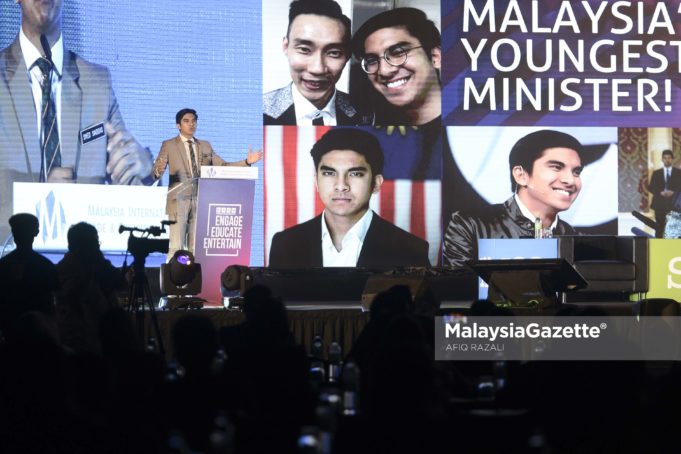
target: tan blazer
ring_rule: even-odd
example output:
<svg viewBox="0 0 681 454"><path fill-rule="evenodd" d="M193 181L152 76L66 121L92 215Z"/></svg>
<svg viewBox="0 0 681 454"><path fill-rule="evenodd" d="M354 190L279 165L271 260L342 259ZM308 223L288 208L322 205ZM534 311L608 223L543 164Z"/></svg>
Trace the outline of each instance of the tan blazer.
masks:
<svg viewBox="0 0 681 454"><path fill-rule="evenodd" d="M195 195L196 185L185 185L185 187L179 187L182 183L192 179L191 166L184 145L179 135L171 139L164 141L154 164L152 175L155 180L159 179L168 167L170 167L168 194L166 205L166 212L171 220L176 220L177 212L177 200L183 197L188 197ZM205 166L246 166L245 160L234 162L227 162L217 155L208 141L199 140L195 137L194 142L198 168Z"/></svg>

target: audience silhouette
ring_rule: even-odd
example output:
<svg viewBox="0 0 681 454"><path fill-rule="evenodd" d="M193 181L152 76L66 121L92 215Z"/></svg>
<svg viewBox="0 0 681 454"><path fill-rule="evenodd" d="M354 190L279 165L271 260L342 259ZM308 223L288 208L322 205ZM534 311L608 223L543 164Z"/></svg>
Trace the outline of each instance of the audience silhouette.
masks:
<svg viewBox="0 0 681 454"><path fill-rule="evenodd" d="M47 259L32 249L33 242L39 231L39 221L34 215L26 213L20 213L12 216L9 221L16 249L0 259L0 330L7 336L11 336L11 328L19 317L23 314L30 311L39 311L49 316L54 316L54 294L60 286L55 265Z"/></svg>
<svg viewBox="0 0 681 454"><path fill-rule="evenodd" d="M98 233L95 227L85 222L81 222L70 227L67 234L68 251L57 265L61 287L57 300L57 321L62 342L76 351L95 353L101 353L98 330L101 317L107 310L118 306L116 291L124 285L122 272L105 259L99 247Z"/></svg>
<svg viewBox="0 0 681 454"><path fill-rule="evenodd" d="M227 356L225 371L226 395L229 409L234 418L237 436L237 452L267 452L296 453L296 441L302 425L311 422L314 405L314 400L307 378L308 362L304 349L296 344L290 330L285 309L281 301L273 297L267 288L255 285L245 293L244 309L245 321L238 326L221 328L220 337Z"/></svg>
<svg viewBox="0 0 681 454"><path fill-rule="evenodd" d="M441 312L436 296L427 290L413 296L407 286L396 286L378 294L370 307L370 319L346 357L339 381L330 381L319 350L312 359L294 339L283 303L264 286L254 286L244 294L243 322L218 329L204 311L179 315L170 331L174 357L169 363L155 351L143 348L132 315L118 306L116 291L124 284L120 273L100 252L96 228L86 223L75 224L68 232L69 251L56 267L31 248L39 229L37 217L22 213L9 219L17 249L0 260L0 324L6 340L0 340L0 453L179 452L289 453L314 452L333 453L420 452L601 452L662 451L674 442L673 422L655 410L661 406L672 412L681 400L677 384L680 368L674 365L628 362L488 362L434 361L434 317ZM473 302L466 315L512 317L514 312L483 299ZM564 305L556 316L604 316L600 309ZM494 392L482 399L477 386L494 378Z"/></svg>

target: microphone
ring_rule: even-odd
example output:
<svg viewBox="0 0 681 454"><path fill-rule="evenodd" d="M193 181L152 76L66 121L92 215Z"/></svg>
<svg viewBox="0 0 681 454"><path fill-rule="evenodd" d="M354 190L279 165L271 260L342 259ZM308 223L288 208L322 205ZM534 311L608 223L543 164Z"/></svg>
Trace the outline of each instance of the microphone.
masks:
<svg viewBox="0 0 681 454"><path fill-rule="evenodd" d="M177 223L177 221L175 220L163 220L162 222L161 220L161 225L172 225Z"/></svg>
<svg viewBox="0 0 681 454"><path fill-rule="evenodd" d="M657 230L658 227L657 222L649 218L640 212L635 210L630 213L634 216L634 217L648 227L653 228L651 229Z"/></svg>
<svg viewBox="0 0 681 454"><path fill-rule="evenodd" d="M46 37L44 33L40 35L40 40L44 53L46 59L52 64L52 58L51 49L48 42Z"/></svg>

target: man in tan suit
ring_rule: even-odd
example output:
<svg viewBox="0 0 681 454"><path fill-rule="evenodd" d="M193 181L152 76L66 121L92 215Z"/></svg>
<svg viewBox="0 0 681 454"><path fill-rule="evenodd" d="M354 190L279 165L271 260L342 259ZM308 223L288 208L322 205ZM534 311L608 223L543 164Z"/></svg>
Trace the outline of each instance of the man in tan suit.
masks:
<svg viewBox="0 0 681 454"><path fill-rule="evenodd" d="M178 249L186 249L193 252L194 248L194 239L192 233L194 228L196 204L196 184L184 183L199 177L200 167L204 165L211 166L250 166L262 159L262 150L249 150L246 159L235 162L227 162L217 155L208 141L200 140L194 137L197 126L198 115L194 109L185 108L176 113L176 123L179 133L177 137L164 141L154 164L151 177L156 181L164 174L166 167L170 166L170 170L166 212L170 220L177 223L170 225L170 242L168 254L169 260Z"/></svg>

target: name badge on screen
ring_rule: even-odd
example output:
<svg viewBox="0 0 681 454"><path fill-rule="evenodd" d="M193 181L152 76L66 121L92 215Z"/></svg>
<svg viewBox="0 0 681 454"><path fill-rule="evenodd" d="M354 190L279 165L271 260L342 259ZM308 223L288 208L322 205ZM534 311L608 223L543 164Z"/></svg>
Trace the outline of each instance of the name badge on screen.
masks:
<svg viewBox="0 0 681 454"><path fill-rule="evenodd" d="M104 123L102 122L87 127L80 131L80 140L83 145L99 139L106 135L104 128Z"/></svg>

